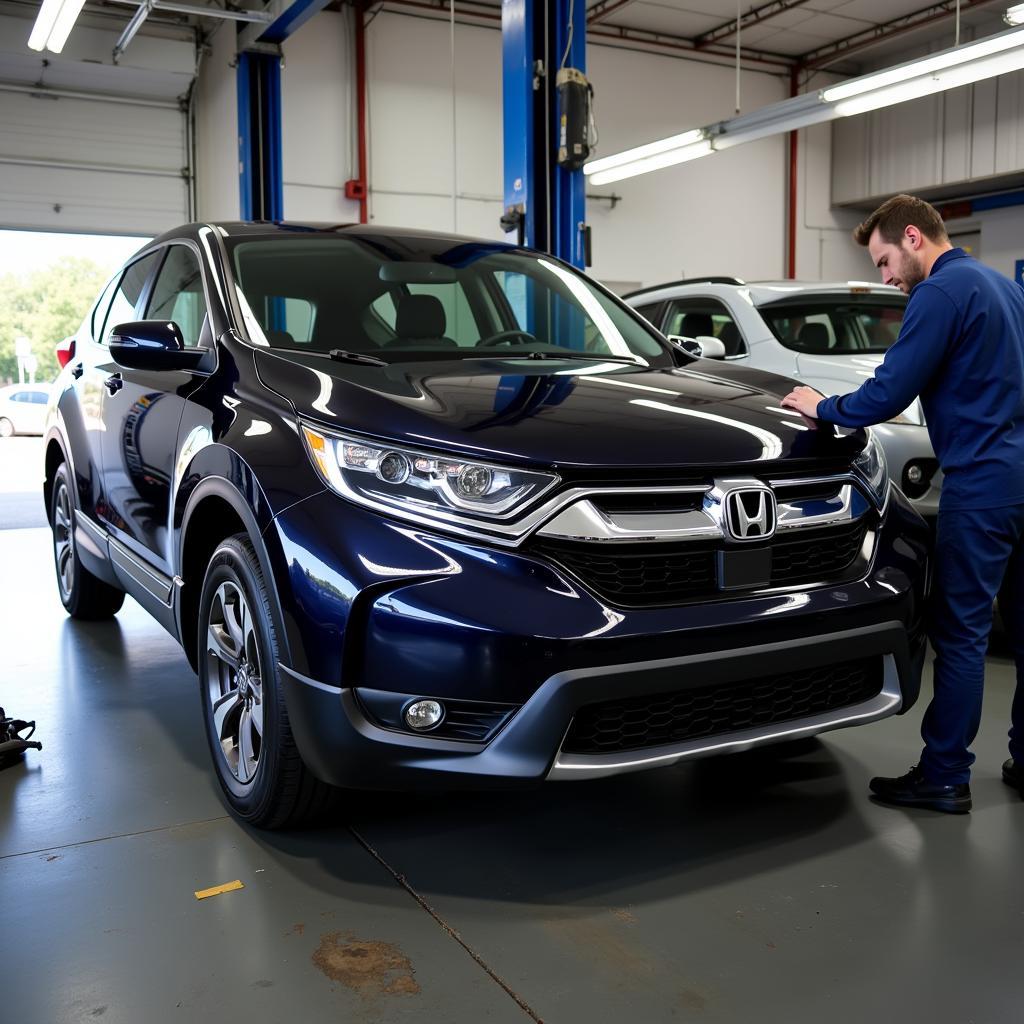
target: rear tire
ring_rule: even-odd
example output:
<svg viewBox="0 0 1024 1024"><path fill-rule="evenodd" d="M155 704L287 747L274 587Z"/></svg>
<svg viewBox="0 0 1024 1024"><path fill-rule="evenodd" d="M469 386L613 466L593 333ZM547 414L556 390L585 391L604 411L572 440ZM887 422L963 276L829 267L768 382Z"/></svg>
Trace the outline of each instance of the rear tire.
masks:
<svg viewBox="0 0 1024 1024"><path fill-rule="evenodd" d="M124 591L110 585L89 572L80 562L74 536L74 506L69 475L66 463L62 463L55 473L51 498L50 518L52 529L55 564L59 594L63 605L71 617L80 620L99 620L111 618L122 606L125 596Z"/></svg>
<svg viewBox="0 0 1024 1024"><path fill-rule="evenodd" d="M16 433L12 421L5 417L0 417L0 437L11 437Z"/></svg>
<svg viewBox="0 0 1024 1024"><path fill-rule="evenodd" d="M256 827L274 829L296 825L325 814L337 791L312 775L302 760L291 731L278 671L279 649L271 612L270 594L253 547L245 534L237 534L222 542L212 556L203 582L198 621L198 638L200 693L208 744L225 798L237 816Z"/></svg>

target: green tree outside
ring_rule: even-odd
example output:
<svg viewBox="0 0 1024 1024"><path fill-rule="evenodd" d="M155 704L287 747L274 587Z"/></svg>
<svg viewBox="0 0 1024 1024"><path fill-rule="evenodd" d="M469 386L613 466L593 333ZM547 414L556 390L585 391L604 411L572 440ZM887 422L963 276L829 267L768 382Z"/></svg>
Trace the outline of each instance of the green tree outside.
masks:
<svg viewBox="0 0 1024 1024"><path fill-rule="evenodd" d="M7 274L0 277L0 383L17 382L18 374L15 339L22 335L32 341L32 351L39 361L35 376L37 382L53 381L59 370L54 348L60 341L76 332L109 276L109 271L92 260L84 258L63 257L49 267L25 275Z"/></svg>

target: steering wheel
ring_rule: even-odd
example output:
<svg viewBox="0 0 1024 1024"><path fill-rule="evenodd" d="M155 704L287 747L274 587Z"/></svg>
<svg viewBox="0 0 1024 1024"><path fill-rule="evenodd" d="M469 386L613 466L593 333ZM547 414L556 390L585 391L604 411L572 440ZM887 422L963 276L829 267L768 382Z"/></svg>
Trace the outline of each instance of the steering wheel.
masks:
<svg viewBox="0 0 1024 1024"><path fill-rule="evenodd" d="M528 342L537 342L538 340L534 335L524 330L518 329L513 329L500 332L481 340L476 343L476 347L491 347L499 345L515 337L519 337L524 339Z"/></svg>

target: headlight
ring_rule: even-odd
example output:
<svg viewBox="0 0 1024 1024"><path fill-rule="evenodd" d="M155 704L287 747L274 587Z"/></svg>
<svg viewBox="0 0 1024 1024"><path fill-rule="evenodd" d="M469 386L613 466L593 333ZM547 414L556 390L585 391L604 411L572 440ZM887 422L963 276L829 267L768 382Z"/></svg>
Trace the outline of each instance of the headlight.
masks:
<svg viewBox="0 0 1024 1024"><path fill-rule="evenodd" d="M879 508L883 507L887 498L889 483L887 467L884 453L873 432L868 430L868 442L864 449L853 461L853 468L862 478L876 502Z"/></svg>
<svg viewBox="0 0 1024 1024"><path fill-rule="evenodd" d="M528 503L558 482L556 474L520 470L453 457L444 457L395 446L386 446L356 438L332 434L301 424L301 432L309 455L325 481L338 493L357 502L378 508L385 506L400 515L418 520L428 517L453 522L474 522L510 519Z"/></svg>

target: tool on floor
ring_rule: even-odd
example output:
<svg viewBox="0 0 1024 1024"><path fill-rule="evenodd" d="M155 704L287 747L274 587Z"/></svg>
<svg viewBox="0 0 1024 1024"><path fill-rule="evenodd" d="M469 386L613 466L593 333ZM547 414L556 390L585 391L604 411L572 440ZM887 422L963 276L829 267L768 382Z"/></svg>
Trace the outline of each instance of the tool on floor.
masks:
<svg viewBox="0 0 1024 1024"><path fill-rule="evenodd" d="M29 738L35 733L36 722L7 718L5 710L0 706L0 770L15 764L20 760L27 749L42 750L42 744L38 741L33 741ZM26 730L30 730L25 738L19 735Z"/></svg>

